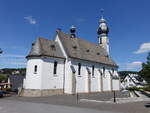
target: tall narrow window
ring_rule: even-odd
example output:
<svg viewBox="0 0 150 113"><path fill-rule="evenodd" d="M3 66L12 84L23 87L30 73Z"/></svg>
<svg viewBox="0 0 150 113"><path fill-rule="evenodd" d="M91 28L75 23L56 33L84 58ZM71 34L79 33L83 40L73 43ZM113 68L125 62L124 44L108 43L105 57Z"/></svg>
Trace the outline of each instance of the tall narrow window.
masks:
<svg viewBox="0 0 150 113"><path fill-rule="evenodd" d="M100 38L100 44L102 44L102 38Z"/></svg>
<svg viewBox="0 0 150 113"><path fill-rule="evenodd" d="M57 61L54 62L54 67L53 74L57 74Z"/></svg>
<svg viewBox="0 0 150 113"><path fill-rule="evenodd" d="M112 67L112 74L114 74L114 69Z"/></svg>
<svg viewBox="0 0 150 113"><path fill-rule="evenodd" d="M34 68L34 72L36 75L37 71L37 65L35 65Z"/></svg>
<svg viewBox="0 0 150 113"><path fill-rule="evenodd" d="M103 74L105 77L105 67L103 67Z"/></svg>
<svg viewBox="0 0 150 113"><path fill-rule="evenodd" d="M92 67L92 76L94 76L94 64Z"/></svg>
<svg viewBox="0 0 150 113"><path fill-rule="evenodd" d="M82 74L81 73L81 65L82 64L78 63L78 75Z"/></svg>

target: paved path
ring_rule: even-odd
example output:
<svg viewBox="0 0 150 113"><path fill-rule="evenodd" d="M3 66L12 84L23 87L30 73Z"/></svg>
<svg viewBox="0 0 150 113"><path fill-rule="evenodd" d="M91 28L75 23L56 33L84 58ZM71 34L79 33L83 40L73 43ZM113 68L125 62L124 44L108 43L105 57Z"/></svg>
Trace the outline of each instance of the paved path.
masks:
<svg viewBox="0 0 150 113"><path fill-rule="evenodd" d="M150 98L144 97L131 97L133 98L130 97L128 98L116 98L116 102L117 104L128 103L138 102L142 102L144 101L147 102L145 101L150 102ZM111 100L107 101L96 100L90 99L80 99L80 102L92 102L103 103L107 103L114 104L113 99L113 97Z"/></svg>
<svg viewBox="0 0 150 113"><path fill-rule="evenodd" d="M0 100L0 113L115 113L117 112L112 112L104 111L96 110L84 108L69 107L57 105L46 104L38 103L32 103L19 101L7 100L4 99Z"/></svg>

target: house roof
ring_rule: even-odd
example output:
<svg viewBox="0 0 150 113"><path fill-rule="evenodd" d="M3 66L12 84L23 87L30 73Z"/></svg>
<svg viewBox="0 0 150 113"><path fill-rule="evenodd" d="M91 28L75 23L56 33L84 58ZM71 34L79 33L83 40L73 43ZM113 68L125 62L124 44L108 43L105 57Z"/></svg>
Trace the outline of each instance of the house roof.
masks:
<svg viewBox="0 0 150 113"><path fill-rule="evenodd" d="M140 81L138 80L137 76L132 76L129 74L125 76L125 78L120 82L124 82L124 80L128 77L131 79L134 84L138 85L142 85L146 84L142 81L144 80ZM138 74L138 76L139 76L139 75ZM135 81L135 79L136 79L136 80Z"/></svg>
<svg viewBox="0 0 150 113"><path fill-rule="evenodd" d="M32 48L28 56L27 57L27 58L30 57L48 56L52 57L65 58L58 44L58 43L53 40L49 40L42 38L37 38L36 42L32 44Z"/></svg>
<svg viewBox="0 0 150 113"><path fill-rule="evenodd" d="M117 66L116 64L112 59L107 53L105 49L103 48L98 44L91 43L85 40L83 40L80 38L70 38L70 34L67 34L63 32L60 31L62 30L57 30L57 33L61 41L63 46L64 46L65 51L66 51L68 56L72 58L74 58L90 61L100 63L106 64L114 66L118 67Z"/></svg>

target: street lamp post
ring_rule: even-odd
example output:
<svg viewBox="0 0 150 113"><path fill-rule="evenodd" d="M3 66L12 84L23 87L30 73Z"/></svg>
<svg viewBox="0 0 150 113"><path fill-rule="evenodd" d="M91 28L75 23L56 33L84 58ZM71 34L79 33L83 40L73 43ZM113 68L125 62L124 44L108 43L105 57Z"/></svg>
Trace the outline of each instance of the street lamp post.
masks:
<svg viewBox="0 0 150 113"><path fill-rule="evenodd" d="M116 103L116 96L115 91L113 91L114 93L114 103Z"/></svg>
<svg viewBox="0 0 150 113"><path fill-rule="evenodd" d="M76 100L77 98L77 103L79 103L79 94L77 92L76 98L77 96Z"/></svg>

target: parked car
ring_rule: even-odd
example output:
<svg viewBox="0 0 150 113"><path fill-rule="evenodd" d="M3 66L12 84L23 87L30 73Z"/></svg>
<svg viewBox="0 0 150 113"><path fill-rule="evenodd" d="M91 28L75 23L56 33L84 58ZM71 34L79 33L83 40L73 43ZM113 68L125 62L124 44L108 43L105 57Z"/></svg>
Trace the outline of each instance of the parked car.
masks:
<svg viewBox="0 0 150 113"><path fill-rule="evenodd" d="M4 96L3 91L0 90L0 97L3 97Z"/></svg>

